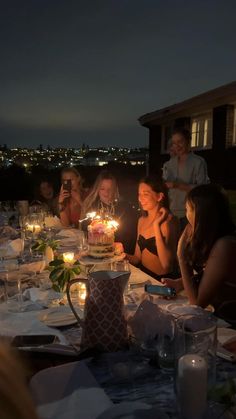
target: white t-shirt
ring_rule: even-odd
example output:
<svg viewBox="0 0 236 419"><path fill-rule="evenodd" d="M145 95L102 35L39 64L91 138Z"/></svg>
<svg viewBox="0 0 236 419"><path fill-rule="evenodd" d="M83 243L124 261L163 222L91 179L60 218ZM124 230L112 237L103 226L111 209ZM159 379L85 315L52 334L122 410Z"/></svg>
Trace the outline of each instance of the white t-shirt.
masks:
<svg viewBox="0 0 236 419"><path fill-rule="evenodd" d="M173 157L163 165L163 180L166 182L176 182L185 183L191 185L196 185L205 184L209 183L209 179L207 171L207 166L205 160L201 157L191 152L188 155L186 160L184 164L179 169L178 162L178 156ZM185 199L187 192L180 190L176 188L169 189L170 208L173 214L180 218L185 217Z"/></svg>

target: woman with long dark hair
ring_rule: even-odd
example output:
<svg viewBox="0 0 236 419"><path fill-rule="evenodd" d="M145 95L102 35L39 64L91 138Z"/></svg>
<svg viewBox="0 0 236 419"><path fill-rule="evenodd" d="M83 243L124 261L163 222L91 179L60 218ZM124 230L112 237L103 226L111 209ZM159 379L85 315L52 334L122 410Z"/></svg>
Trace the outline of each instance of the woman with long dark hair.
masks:
<svg viewBox="0 0 236 419"><path fill-rule="evenodd" d="M162 276L175 274L177 266L176 258L176 252L179 233L179 224L177 218L173 216L169 210L168 194L164 184L154 177L145 177L139 184L138 197L143 213L139 219L138 226L136 247L134 255L127 255L127 257L132 264L137 265L143 270L152 276L158 279Z"/></svg>
<svg viewBox="0 0 236 419"><path fill-rule="evenodd" d="M214 306L217 314L226 317L223 313L225 307L228 312L228 303L233 300L236 304L236 239L235 226L231 217L229 203L226 195L222 188L217 185L210 184L196 187L189 192L186 199L186 215L189 223L186 227L179 241L177 254L181 273L181 278L175 282L170 280L165 279L165 284L169 286L174 286L178 289L183 286L190 303L205 307L210 303ZM236 311L234 317L236 321Z"/></svg>

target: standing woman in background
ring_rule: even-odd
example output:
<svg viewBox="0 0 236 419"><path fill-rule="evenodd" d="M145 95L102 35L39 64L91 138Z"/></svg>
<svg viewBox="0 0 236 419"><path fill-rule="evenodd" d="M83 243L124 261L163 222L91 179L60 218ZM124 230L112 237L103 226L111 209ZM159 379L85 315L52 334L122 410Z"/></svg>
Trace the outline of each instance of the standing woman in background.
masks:
<svg viewBox="0 0 236 419"><path fill-rule="evenodd" d="M71 226L77 225L81 215L81 207L84 196L82 185L82 179L80 174L75 168L71 167L72 168L66 168L62 170L61 177L62 184L61 187L58 201L60 218L62 225L66 227Z"/></svg>

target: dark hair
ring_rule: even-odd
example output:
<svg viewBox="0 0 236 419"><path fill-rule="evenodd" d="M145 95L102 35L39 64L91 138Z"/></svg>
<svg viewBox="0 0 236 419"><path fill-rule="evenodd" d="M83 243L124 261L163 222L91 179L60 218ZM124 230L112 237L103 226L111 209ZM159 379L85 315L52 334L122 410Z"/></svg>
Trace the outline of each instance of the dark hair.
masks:
<svg viewBox="0 0 236 419"><path fill-rule="evenodd" d="M154 176L148 176L140 180L139 184L142 183L144 183L150 186L153 191L157 193L163 193L164 196L162 202L161 200L162 207L169 209L169 205L168 190L164 182L161 181L158 177Z"/></svg>
<svg viewBox="0 0 236 419"><path fill-rule="evenodd" d="M212 184L198 186L189 191L186 198L186 202L194 209L195 216L193 232L190 243L186 251L186 255L189 261L194 265L203 265L207 260L211 250L216 241L223 236L230 235L235 233L235 226L231 216L229 202L226 193L220 186Z"/></svg>
<svg viewBox="0 0 236 419"><path fill-rule="evenodd" d="M174 128L174 131L173 129L172 135L178 134L184 137L184 138L189 145L191 142L191 133L188 129L179 127L180 128Z"/></svg>

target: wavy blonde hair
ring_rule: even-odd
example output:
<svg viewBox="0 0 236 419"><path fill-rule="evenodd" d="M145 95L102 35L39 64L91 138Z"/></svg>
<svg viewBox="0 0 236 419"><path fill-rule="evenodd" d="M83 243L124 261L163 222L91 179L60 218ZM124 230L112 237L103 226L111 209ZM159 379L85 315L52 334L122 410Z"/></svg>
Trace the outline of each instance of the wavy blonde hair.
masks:
<svg viewBox="0 0 236 419"><path fill-rule="evenodd" d="M38 419L34 405L26 385L25 371L21 364L17 358L17 354L8 345L1 343L0 346L0 406L1 418L8 419Z"/></svg>
<svg viewBox="0 0 236 419"><path fill-rule="evenodd" d="M113 202L119 199L119 193L117 181L116 179L110 172L106 171L102 171L97 177L93 186L89 194L83 203L81 213L83 219L92 208L96 201L99 197L99 191L103 180L110 180L112 181L113 191Z"/></svg>

